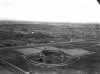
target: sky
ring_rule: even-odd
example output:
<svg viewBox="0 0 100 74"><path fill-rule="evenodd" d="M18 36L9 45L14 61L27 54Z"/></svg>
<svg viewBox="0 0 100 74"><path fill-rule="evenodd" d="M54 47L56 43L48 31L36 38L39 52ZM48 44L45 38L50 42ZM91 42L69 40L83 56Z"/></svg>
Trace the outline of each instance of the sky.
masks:
<svg viewBox="0 0 100 74"><path fill-rule="evenodd" d="M93 23L97 22L100 23L100 6L97 2L96 0L0 0L0 20L18 20L35 21L52 22L81 22L79 23L84 22L95 22Z"/></svg>

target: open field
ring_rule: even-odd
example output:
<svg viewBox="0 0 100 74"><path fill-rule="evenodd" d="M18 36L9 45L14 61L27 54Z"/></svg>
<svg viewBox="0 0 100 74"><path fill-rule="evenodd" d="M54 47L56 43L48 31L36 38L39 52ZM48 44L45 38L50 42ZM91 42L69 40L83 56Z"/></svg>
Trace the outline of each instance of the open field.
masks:
<svg viewBox="0 0 100 74"><path fill-rule="evenodd" d="M68 67L59 68L53 69L44 69L37 67L33 66L35 67L32 67L33 71L33 74L38 74L36 73L41 74L47 74L45 73L52 74L100 74L100 62L99 57L100 59L100 53L99 55L100 51L100 49L99 51L100 46L97 45L97 43L89 42L75 42L77 43L73 42L75 43L70 43L69 44L67 43L68 44L64 43L60 44L62 43L58 44L60 43L56 44L51 44L51 46L54 46L59 48L63 48L67 50L67 49L76 48L80 48L85 49L91 51L95 51L96 53L96 54L88 56L85 56L81 57L81 59L74 64ZM19 49L18 47L16 50ZM25 48L24 46L23 50ZM22 49L21 47L20 51ZM6 49L8 49L7 47ZM28 48L27 49L28 51Z"/></svg>

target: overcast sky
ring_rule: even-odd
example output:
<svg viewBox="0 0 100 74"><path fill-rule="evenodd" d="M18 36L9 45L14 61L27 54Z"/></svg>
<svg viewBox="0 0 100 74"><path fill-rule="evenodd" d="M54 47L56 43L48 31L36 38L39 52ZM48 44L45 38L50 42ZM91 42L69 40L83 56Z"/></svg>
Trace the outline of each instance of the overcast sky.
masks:
<svg viewBox="0 0 100 74"><path fill-rule="evenodd" d="M96 0L0 0L0 20L8 19L9 20L22 20L37 21L56 22L100 22L100 6L97 2Z"/></svg>

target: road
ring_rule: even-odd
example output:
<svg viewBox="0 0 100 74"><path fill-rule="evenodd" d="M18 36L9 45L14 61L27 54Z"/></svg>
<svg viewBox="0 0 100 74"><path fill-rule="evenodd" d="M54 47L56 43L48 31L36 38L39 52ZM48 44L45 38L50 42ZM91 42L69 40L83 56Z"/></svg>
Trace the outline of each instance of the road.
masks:
<svg viewBox="0 0 100 74"><path fill-rule="evenodd" d="M10 49L16 49L27 48L31 48L43 46L48 46L61 45L66 44L66 46L69 45L74 45L71 43L86 43L83 41L77 41L73 42L58 42L52 43L40 44L36 44L28 46L20 46L8 47L1 47L0 50L8 49L12 50ZM97 44L99 42L91 42L93 41L89 42L89 43L93 43Z"/></svg>

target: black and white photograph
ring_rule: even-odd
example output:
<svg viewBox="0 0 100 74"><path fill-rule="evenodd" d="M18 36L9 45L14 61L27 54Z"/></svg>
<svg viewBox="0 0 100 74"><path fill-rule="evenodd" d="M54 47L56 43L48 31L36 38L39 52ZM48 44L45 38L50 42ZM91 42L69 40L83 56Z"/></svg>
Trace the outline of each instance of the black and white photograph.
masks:
<svg viewBox="0 0 100 74"><path fill-rule="evenodd" d="M100 1L98 0L0 0L0 74L100 74Z"/></svg>

